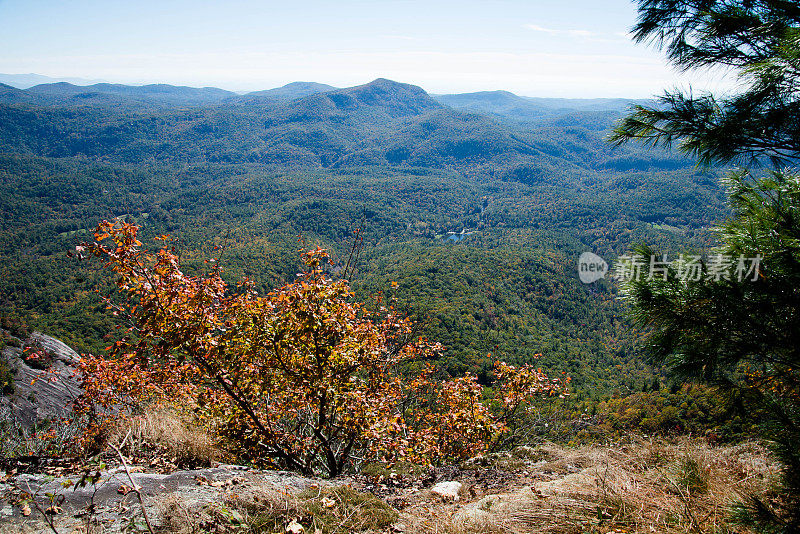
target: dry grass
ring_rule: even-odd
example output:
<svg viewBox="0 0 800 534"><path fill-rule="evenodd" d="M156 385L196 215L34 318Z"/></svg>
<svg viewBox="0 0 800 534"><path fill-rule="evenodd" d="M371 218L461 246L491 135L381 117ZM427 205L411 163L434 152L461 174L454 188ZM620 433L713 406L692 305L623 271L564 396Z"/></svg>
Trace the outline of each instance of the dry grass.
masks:
<svg viewBox="0 0 800 534"><path fill-rule="evenodd" d="M167 533L194 534L203 532L236 533L249 533L253 534L283 532L288 523L293 520L302 525L307 533L344 534L355 532L381 532L397 521L398 513L383 501L371 494L358 492L346 485L309 489L297 494L282 491L272 486L255 486L228 496L224 502L205 506L198 509L190 509L176 499L168 500L163 507L162 527Z"/></svg>
<svg viewBox="0 0 800 534"><path fill-rule="evenodd" d="M549 445L542 450L550 461L531 465L526 485L501 494L487 495L473 502L435 510L422 503L405 510L403 519L410 527L407 532L427 533L466 534L485 532L576 534L587 533L706 533L745 532L726 523L731 504L749 494L763 495L772 487L777 471L763 447L752 443L731 447L715 448L687 441L670 444L641 442L611 447L598 446L569 449Z"/></svg>
<svg viewBox="0 0 800 534"><path fill-rule="evenodd" d="M779 470L765 449L756 443L719 447L686 440L673 443L634 441L614 446L589 446L575 449L549 445L511 457L528 461L522 469L499 488L491 484L473 493L474 485L461 492L461 501L453 503L432 498L428 491L409 488L401 515L376 496L320 481L320 485L299 493L259 483L239 488L220 503L189 509L177 501L170 503L164 515L164 531L191 534L203 532L230 532L263 533L282 532L293 518L303 525L307 534L353 532L423 534L497 534L501 533L586 534L704 533L727 534L748 532L727 523L731 504L749 495L766 495L774 485ZM403 529L392 529L396 520L404 524Z"/></svg>
<svg viewBox="0 0 800 534"><path fill-rule="evenodd" d="M177 465L183 466L187 465L192 466L208 465L212 462L220 460L222 455L209 434L191 424L188 418L182 415L175 409L167 406L157 405L150 408L140 415L120 421L119 426L110 434L109 443L123 450L126 455L136 458L147 458L155 454L159 458L163 458Z"/></svg>
<svg viewBox="0 0 800 534"><path fill-rule="evenodd" d="M190 506L173 495L162 502L160 517L162 531L177 534L197 534L205 532L258 532L275 526L279 518L296 516L300 509L300 502L296 495L282 491L271 486L256 486L239 493L230 495L222 502L214 504L198 506ZM284 530L280 528L274 531Z"/></svg>

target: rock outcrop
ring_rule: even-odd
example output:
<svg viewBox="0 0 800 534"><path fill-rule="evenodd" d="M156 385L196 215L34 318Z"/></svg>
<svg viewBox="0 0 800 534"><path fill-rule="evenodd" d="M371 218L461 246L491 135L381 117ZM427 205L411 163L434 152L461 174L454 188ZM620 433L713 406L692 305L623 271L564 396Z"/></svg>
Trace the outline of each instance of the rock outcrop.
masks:
<svg viewBox="0 0 800 534"><path fill-rule="evenodd" d="M0 503L0 534L15 533L51 532L42 512L51 509L50 517L59 532L78 532L88 523L102 527L103 532L121 532L131 520L141 523L144 510L154 527L160 526L166 508L171 503L178 503L186 511L196 511L209 504L221 503L234 494L242 496L251 493L277 492L287 495L295 495L308 488L327 486L330 482L302 477L292 473L276 471L262 471L234 465L220 465L212 468L176 471L171 473L145 473L132 466L130 475L121 467L100 472L99 477L90 484L80 485L81 474L57 476L38 474L0 475ZM134 488L139 488L144 505L140 504ZM24 500L26 493L33 498L33 502Z"/></svg>
<svg viewBox="0 0 800 534"><path fill-rule="evenodd" d="M55 419L67 415L71 408L72 402L81 391L73 372L81 359L75 351L59 340L35 331L25 339L19 339L6 333L5 338L11 342L0 352L0 363L7 368L13 378L13 386L7 394L0 397L0 420L5 420L28 427L37 422Z"/></svg>

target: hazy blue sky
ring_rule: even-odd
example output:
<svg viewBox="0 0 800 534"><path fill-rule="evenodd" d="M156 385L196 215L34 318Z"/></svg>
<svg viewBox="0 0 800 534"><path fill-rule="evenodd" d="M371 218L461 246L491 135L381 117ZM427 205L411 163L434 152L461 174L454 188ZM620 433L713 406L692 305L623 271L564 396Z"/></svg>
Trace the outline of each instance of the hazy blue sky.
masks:
<svg viewBox="0 0 800 534"><path fill-rule="evenodd" d="M627 0L387 1L321 1L85 0L0 0L0 72L82 77L124 83L163 83L216 86L234 90L264 89L299 80L324 82L337 86L355 85L380 77L417 84L434 93L503 89L530 96L591 97L645 97L689 82L665 64L659 52L631 42L626 33L635 21L635 6ZM694 88L723 88L727 82L696 77L690 79Z"/></svg>

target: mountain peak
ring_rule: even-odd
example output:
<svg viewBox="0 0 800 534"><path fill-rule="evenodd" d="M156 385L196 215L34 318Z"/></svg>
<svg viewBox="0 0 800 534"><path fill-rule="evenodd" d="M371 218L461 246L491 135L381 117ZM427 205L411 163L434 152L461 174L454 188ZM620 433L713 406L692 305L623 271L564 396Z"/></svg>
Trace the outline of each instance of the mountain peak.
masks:
<svg viewBox="0 0 800 534"><path fill-rule="evenodd" d="M443 107L419 86L394 81L384 78L378 78L366 84L330 92L330 98L340 107L340 103L335 101L342 98L351 99L363 105L382 108L390 115L396 117L421 114L434 109Z"/></svg>
<svg viewBox="0 0 800 534"><path fill-rule="evenodd" d="M335 90L338 88L322 83L313 82L296 81L287 84L283 86L271 89L251 92L245 96L258 96L287 101L305 97L315 94Z"/></svg>
<svg viewBox="0 0 800 534"><path fill-rule="evenodd" d="M492 91L482 91L467 93L437 95L437 99L448 104L461 104L490 103L494 105L504 104L509 105L516 105L528 103L526 99L506 90L494 90Z"/></svg>
<svg viewBox="0 0 800 534"><path fill-rule="evenodd" d="M355 86L345 90L364 90L369 89L374 91L379 90L389 92L401 92L403 91L418 94L428 95L421 87L414 85L395 81L385 78L376 78L375 80L359 86Z"/></svg>
<svg viewBox="0 0 800 534"><path fill-rule="evenodd" d="M362 85L368 86L372 85L373 86L379 86L377 85L389 87L396 86L417 87L410 84L399 82L385 78L379 77L370 82Z"/></svg>
<svg viewBox="0 0 800 534"><path fill-rule="evenodd" d="M285 89L304 90L313 89L321 91L324 91L336 89L335 87L325 84L316 82L300 81L294 81L296 82L291 82L277 89Z"/></svg>
<svg viewBox="0 0 800 534"><path fill-rule="evenodd" d="M68 82L54 82L50 83L46 83L35 85L28 90L39 91L45 91L56 90L60 91L69 90L78 90L85 89L86 86L78 86Z"/></svg>

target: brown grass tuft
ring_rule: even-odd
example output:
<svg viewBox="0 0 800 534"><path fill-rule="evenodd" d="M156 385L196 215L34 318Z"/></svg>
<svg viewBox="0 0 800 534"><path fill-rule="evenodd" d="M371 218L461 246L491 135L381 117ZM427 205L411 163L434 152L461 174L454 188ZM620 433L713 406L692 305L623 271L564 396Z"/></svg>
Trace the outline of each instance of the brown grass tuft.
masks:
<svg viewBox="0 0 800 534"><path fill-rule="evenodd" d="M109 437L109 442L122 450L126 455L136 458L148 458L155 455L178 465L202 466L221 459L222 453L215 445L213 438L206 432L191 423L188 418L173 408L161 405L157 405L149 408L142 414L122 421Z"/></svg>
<svg viewBox="0 0 800 534"><path fill-rule="evenodd" d="M264 533L283 532L287 524L293 520L302 525L308 534L319 531L325 534L344 534L356 532L381 532L397 521L398 513L381 499L369 493L361 493L347 486L342 485L307 489L296 495L270 486L258 486L239 489L237 493L229 495L224 502L204 506L193 510L174 498L163 503L162 524L165 531L183 534L192 534L204 532L233 533Z"/></svg>

